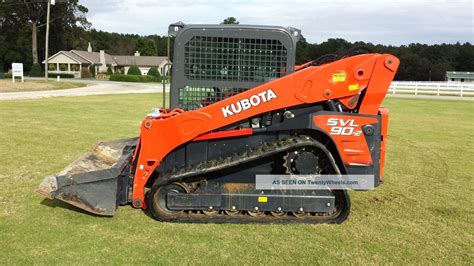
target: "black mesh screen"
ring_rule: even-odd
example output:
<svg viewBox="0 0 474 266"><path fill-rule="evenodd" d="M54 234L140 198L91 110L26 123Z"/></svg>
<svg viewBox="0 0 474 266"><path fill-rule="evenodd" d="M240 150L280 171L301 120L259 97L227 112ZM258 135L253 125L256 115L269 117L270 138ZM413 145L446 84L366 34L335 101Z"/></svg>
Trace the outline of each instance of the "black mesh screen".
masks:
<svg viewBox="0 0 474 266"><path fill-rule="evenodd" d="M286 75L287 51L279 40L240 38L210 37L200 36L194 36L189 42L185 44L185 57L184 64L185 75L188 79L199 80L211 80L228 81L251 82L265 82L272 78L278 78Z"/></svg>
<svg viewBox="0 0 474 266"><path fill-rule="evenodd" d="M248 88L236 88L224 87L220 88L216 87L196 87L186 86L186 87L178 89L178 104L180 108L187 110L191 110L200 108L229 97L244 91Z"/></svg>

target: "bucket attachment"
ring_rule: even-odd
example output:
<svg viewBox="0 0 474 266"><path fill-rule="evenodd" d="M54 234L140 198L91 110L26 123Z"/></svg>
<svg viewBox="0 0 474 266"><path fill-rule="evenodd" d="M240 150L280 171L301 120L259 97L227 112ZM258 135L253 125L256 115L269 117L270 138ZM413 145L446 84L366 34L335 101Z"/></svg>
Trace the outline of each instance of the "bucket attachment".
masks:
<svg viewBox="0 0 474 266"><path fill-rule="evenodd" d="M118 204L126 204L128 201L130 166L131 161L138 138L127 139L107 142L100 142L94 147L92 151L85 154L62 171L54 176L47 176L35 191L50 199L58 199L77 207L92 213L103 216L113 216Z"/></svg>

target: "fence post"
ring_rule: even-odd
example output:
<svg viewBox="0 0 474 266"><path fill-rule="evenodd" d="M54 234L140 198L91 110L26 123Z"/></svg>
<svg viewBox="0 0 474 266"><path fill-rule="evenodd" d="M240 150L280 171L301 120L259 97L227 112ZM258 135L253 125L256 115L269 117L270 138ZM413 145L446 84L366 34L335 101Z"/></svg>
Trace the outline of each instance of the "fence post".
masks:
<svg viewBox="0 0 474 266"><path fill-rule="evenodd" d="M440 84L437 84L437 96L440 96Z"/></svg>
<svg viewBox="0 0 474 266"><path fill-rule="evenodd" d="M393 85L393 94L396 94L396 90L397 84L395 83L396 84L392 83Z"/></svg>
<svg viewBox="0 0 474 266"><path fill-rule="evenodd" d="M462 99L463 95L463 84L461 84L460 96Z"/></svg>
<svg viewBox="0 0 474 266"><path fill-rule="evenodd" d="M419 84L415 83L415 96L417 96L417 93L418 85Z"/></svg>

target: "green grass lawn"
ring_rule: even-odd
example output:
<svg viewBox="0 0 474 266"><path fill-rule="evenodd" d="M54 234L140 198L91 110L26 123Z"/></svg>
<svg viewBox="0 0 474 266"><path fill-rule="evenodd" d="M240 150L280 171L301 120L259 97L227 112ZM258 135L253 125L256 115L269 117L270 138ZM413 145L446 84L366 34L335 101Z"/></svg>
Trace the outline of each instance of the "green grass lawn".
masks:
<svg viewBox="0 0 474 266"><path fill-rule="evenodd" d="M384 105L391 109L385 184L371 192L351 192L353 208L350 218L341 225L288 225L180 224L155 222L141 211L128 206L121 207L114 218L96 217L67 208L61 203L48 201L33 192L44 176L56 173L89 149L99 140L110 140L138 135L141 118L162 100L156 95L118 95L113 96L75 97L0 102L0 260L2 264L99 263L137 263L238 264L312 264L345 262L350 263L397 263L474 264L473 222L474 156L474 103L457 101L394 99L387 99Z"/></svg>

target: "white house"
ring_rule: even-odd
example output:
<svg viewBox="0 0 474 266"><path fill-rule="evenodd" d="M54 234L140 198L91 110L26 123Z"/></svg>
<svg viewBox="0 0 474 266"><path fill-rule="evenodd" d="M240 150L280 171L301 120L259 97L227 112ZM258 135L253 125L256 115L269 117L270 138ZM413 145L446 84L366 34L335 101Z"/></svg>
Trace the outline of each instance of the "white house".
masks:
<svg viewBox="0 0 474 266"><path fill-rule="evenodd" d="M454 71L447 71L446 74L446 80L449 82L461 82L474 83L474 72L470 72Z"/></svg>
<svg viewBox="0 0 474 266"><path fill-rule="evenodd" d="M72 74L77 78L81 78L81 70L87 67L94 66L96 73L105 73L109 66L115 74L117 72L126 74L131 65L137 65L141 71L142 75L146 75L151 67L156 67L163 76L162 69L165 64L170 63L170 60L164 56L141 56L138 51L132 56L114 55L110 55L101 50L98 52L93 52L89 43L88 51L75 50L65 51L60 51L48 58L48 73L63 73ZM46 64L44 60L42 64Z"/></svg>

